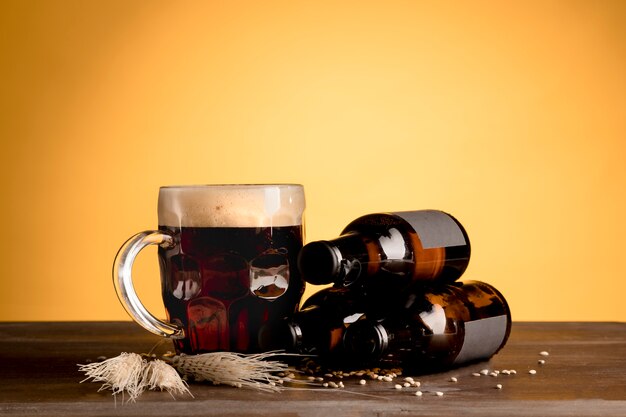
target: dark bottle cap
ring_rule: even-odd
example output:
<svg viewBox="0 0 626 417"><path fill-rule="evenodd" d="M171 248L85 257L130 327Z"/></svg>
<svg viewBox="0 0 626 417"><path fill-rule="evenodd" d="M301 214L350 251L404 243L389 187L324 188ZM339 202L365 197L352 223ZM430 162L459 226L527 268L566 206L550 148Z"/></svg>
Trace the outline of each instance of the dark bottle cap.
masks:
<svg viewBox="0 0 626 417"><path fill-rule="evenodd" d="M327 242L323 241L315 241L304 246L301 250L298 257L298 267L305 281L315 285L320 285L332 283L340 272L340 265L341 257L337 250Z"/></svg>
<svg viewBox="0 0 626 417"><path fill-rule="evenodd" d="M266 324L259 330L258 339L260 348L265 351L276 350L284 350L290 352L297 351L301 343L302 337L302 333L300 328L298 325L287 320L282 320L280 321Z"/></svg>
<svg viewBox="0 0 626 417"><path fill-rule="evenodd" d="M348 327L344 336L344 346L347 352L362 360L376 360L387 350L389 341L388 333L382 325L369 321L364 320L355 323Z"/></svg>

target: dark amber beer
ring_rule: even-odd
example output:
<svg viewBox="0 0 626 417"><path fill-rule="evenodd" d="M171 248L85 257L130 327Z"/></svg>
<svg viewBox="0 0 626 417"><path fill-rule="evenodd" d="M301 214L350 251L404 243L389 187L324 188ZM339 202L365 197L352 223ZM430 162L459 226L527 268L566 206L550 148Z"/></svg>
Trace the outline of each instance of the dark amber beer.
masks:
<svg viewBox="0 0 626 417"><path fill-rule="evenodd" d="M259 351L259 329L265 324L291 315L297 310L305 285L297 268L296 257L303 244L303 228L304 194L302 186L286 184L263 185L221 185L162 187L159 193L158 216L159 230L143 232L133 237L122 246L116 258L114 268L114 282L122 304L133 318L145 328L159 335L172 338L177 351L190 354L217 351L231 351L250 353ZM151 244L158 244L162 294L167 317L166 322L157 319L144 308L133 289L131 277L131 269L134 259L142 248Z"/></svg>
<svg viewBox="0 0 626 417"><path fill-rule="evenodd" d="M180 243L169 249L159 247L159 255L162 272L162 293L168 320L183 327L188 337L176 340L175 344L180 351L191 352L226 351L249 352L258 351L258 332L262 324L293 314L304 290L304 285L295 264L295 257L302 245L302 226L264 227L182 227L160 226L159 229L173 236Z"/></svg>

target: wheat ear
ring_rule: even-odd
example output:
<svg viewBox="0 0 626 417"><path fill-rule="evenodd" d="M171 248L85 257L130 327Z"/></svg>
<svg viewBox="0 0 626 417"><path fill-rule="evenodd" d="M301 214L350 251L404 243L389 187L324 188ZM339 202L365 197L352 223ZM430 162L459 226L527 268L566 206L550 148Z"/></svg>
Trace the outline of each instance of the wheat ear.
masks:
<svg viewBox="0 0 626 417"><path fill-rule="evenodd" d="M145 364L145 360L139 355L135 353L129 353L123 352L119 356L107 359L101 362L96 362L84 365L79 365L79 371L84 372L87 376L81 383L91 379L94 382L104 382L99 391L110 389L113 395L122 394L127 391L129 397L129 401L134 401L145 390L145 385L142 380L143 371Z"/></svg>
<svg viewBox="0 0 626 417"><path fill-rule="evenodd" d="M238 387L245 387L268 391L281 391L281 379L274 373L283 372L288 369L288 365L281 362L267 359L281 355L281 353L273 352L254 354L243 354L232 352L213 352L204 354L192 355L178 355L171 358L172 365L182 374L192 378L197 381L209 381L217 385L222 384Z"/></svg>

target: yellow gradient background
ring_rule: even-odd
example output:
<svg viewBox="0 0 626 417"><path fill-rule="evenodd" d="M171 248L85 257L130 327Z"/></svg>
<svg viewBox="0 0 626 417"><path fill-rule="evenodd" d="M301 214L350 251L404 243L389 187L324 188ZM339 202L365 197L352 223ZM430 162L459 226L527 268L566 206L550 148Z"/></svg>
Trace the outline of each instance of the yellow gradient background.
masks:
<svg viewBox="0 0 626 417"><path fill-rule="evenodd" d="M295 182L304 184L307 197L307 241L335 237L352 218L371 212L434 208L452 212L467 228L474 250L465 278L488 281L501 290L510 302L514 320L626 320L625 276L626 202L626 2L620 1L210 1L193 2L96 0L22 1L6 0L0 3L0 119L1 161L0 320L127 320L111 286L111 265L117 249L131 234L156 227L156 199L160 184ZM136 265L137 288L149 307L162 317L156 250L146 250Z"/></svg>

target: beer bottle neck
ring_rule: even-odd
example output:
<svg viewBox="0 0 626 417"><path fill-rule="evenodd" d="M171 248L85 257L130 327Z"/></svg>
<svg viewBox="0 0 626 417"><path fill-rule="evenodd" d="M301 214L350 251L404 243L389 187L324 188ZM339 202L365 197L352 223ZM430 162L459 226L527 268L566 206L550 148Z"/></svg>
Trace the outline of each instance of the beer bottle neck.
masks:
<svg viewBox="0 0 626 417"><path fill-rule="evenodd" d="M297 351L302 343L302 330L298 324L285 320L263 326L259 332L259 341L260 347L264 350L276 350Z"/></svg>
<svg viewBox="0 0 626 417"><path fill-rule="evenodd" d="M367 321L355 323L348 328L344 337L344 344L346 351L360 361L368 362L378 360L388 350L389 344L389 334L383 325Z"/></svg>
<svg viewBox="0 0 626 417"><path fill-rule="evenodd" d="M312 305L301 310L294 315L281 332L284 342L288 346L287 349L301 353L318 354L324 355L334 350L341 345L344 330L343 315L328 306Z"/></svg>
<svg viewBox="0 0 626 417"><path fill-rule="evenodd" d="M362 236L356 232L352 232L328 241L315 241L304 246L299 254L298 265L305 281L315 285L320 285L332 283L340 283L347 286L359 277L370 262L370 255Z"/></svg>

